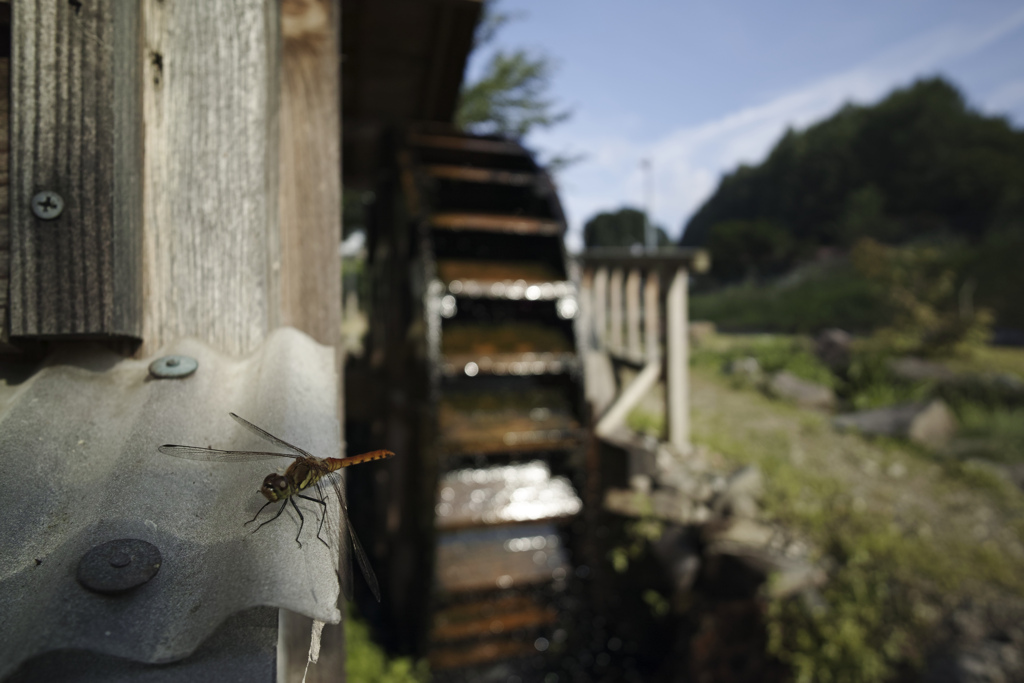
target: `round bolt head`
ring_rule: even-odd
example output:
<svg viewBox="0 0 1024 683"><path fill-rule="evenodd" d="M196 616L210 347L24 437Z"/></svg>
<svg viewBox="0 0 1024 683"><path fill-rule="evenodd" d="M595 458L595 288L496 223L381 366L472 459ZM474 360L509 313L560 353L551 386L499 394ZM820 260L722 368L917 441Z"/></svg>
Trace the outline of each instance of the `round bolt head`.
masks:
<svg viewBox="0 0 1024 683"><path fill-rule="evenodd" d="M198 367L198 361L192 357L181 355L173 355L160 358L152 362L149 367L150 374L155 378L168 379L182 378L190 375L195 372Z"/></svg>
<svg viewBox="0 0 1024 683"><path fill-rule="evenodd" d="M137 539L118 539L101 544L90 549L80 560L77 571L77 579L81 585L91 591L103 594L115 594L124 592L137 587L149 581L157 574L162 563L162 558L158 548L149 542Z"/></svg>
<svg viewBox="0 0 1024 683"><path fill-rule="evenodd" d="M32 210L35 216L43 220L53 220L60 216L64 207L64 202L61 196L55 192L51 191L44 191L38 193L32 198L31 205Z"/></svg>

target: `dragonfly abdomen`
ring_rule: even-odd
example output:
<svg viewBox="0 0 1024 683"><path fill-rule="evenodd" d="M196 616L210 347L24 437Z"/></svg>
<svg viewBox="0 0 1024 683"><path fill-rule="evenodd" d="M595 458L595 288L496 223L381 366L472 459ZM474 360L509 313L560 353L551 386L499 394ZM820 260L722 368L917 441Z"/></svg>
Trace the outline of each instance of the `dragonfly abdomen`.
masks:
<svg viewBox="0 0 1024 683"><path fill-rule="evenodd" d="M329 471L333 472L339 469L371 461L389 458L393 456L393 452L386 450L377 450L357 455L341 458L328 458L324 460Z"/></svg>

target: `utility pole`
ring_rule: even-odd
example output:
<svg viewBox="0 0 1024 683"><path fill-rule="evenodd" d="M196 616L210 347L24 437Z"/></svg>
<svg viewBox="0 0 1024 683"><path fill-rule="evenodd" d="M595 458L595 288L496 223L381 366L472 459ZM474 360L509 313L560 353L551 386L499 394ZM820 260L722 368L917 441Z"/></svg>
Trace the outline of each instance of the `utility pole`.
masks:
<svg viewBox="0 0 1024 683"><path fill-rule="evenodd" d="M653 201L654 195L652 163L650 159L646 158L641 161L641 167L646 171L644 221L646 251L654 251L657 247L657 239L655 227L652 221Z"/></svg>

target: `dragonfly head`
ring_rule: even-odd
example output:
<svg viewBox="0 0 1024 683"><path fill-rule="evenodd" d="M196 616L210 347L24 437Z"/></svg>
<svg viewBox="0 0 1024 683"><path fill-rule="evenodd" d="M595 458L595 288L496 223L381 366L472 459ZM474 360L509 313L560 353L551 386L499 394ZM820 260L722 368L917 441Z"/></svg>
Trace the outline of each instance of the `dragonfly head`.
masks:
<svg viewBox="0 0 1024 683"><path fill-rule="evenodd" d="M289 496L290 485L288 479L284 476L280 474L270 474L265 478L259 492L271 502L280 500Z"/></svg>

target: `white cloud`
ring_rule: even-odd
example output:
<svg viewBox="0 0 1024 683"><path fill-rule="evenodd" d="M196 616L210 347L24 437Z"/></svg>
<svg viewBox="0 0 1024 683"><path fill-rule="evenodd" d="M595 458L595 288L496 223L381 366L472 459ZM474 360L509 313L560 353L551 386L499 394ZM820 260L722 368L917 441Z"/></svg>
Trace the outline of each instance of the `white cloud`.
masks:
<svg viewBox="0 0 1024 683"><path fill-rule="evenodd" d="M582 222L600 210L613 210L624 204L643 206L643 178L640 160L652 158L655 177L654 218L676 238L681 232L682 224L716 188L721 175L742 163L759 163L788 127L801 128L828 116L846 102L868 102L881 98L889 91L918 77L933 74L953 61L983 49L1020 28L1024 21L1024 8L990 25L972 27L952 26L924 34L895 47L858 66L785 93L770 100L695 126L680 128L655 141L644 143L620 134L576 137L570 125L536 136L534 142L545 148L586 153L586 160L565 170L559 178L560 193L571 225L567 242L572 250L582 246ZM1024 97L1024 81L1007 84L991 96L988 107L1004 107Z"/></svg>

